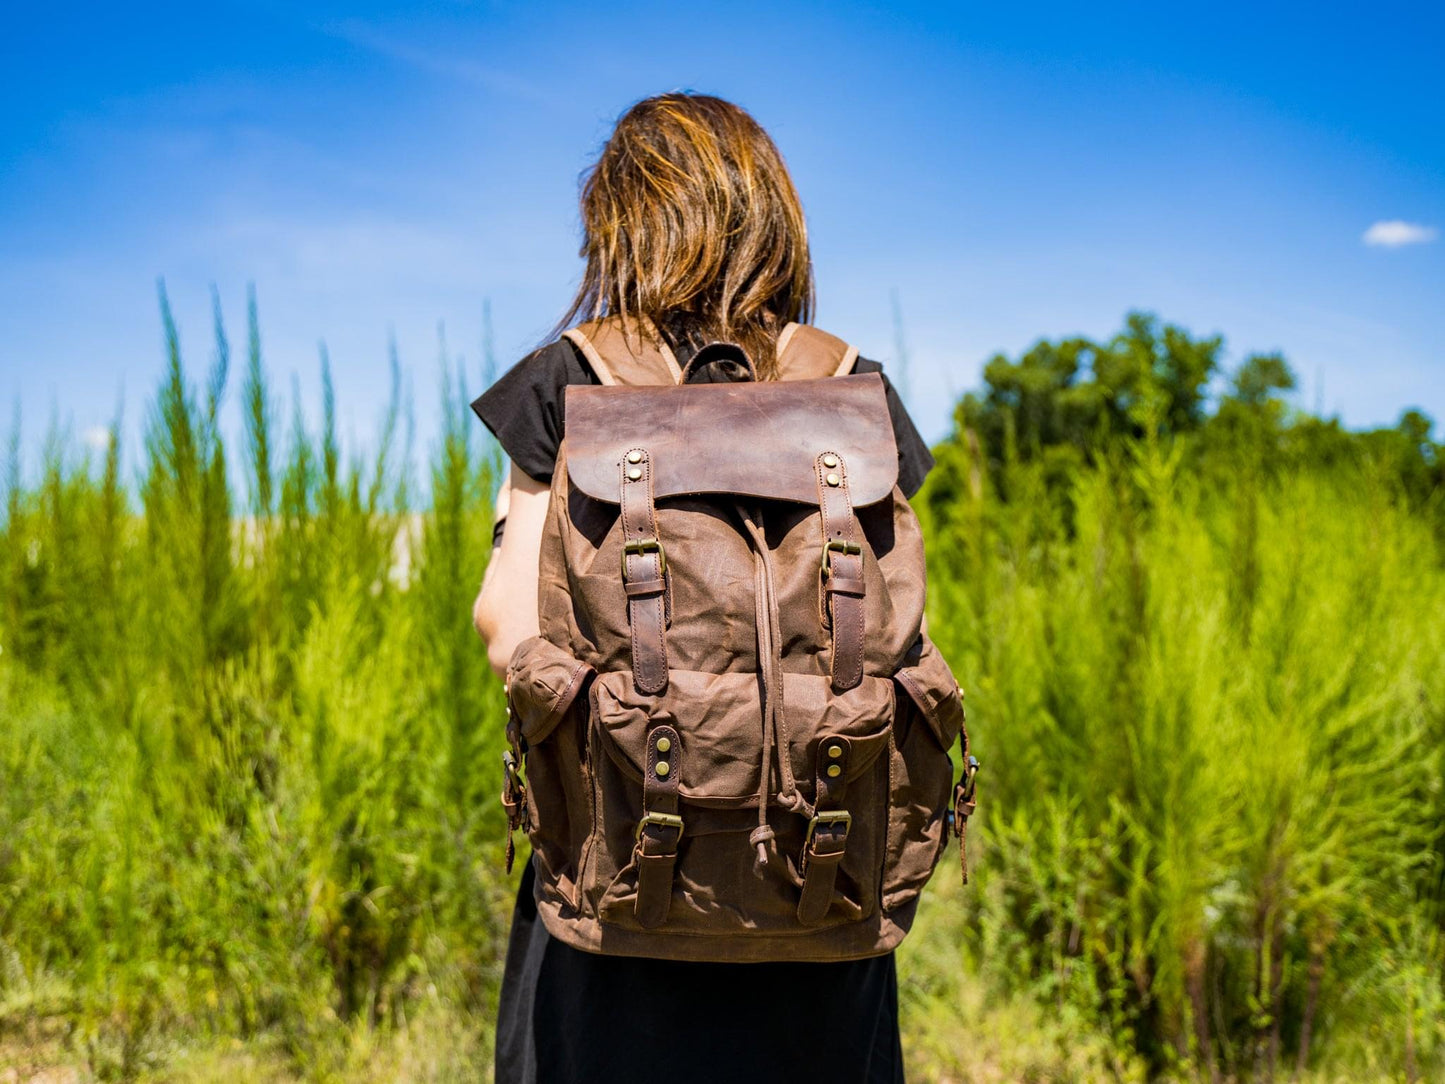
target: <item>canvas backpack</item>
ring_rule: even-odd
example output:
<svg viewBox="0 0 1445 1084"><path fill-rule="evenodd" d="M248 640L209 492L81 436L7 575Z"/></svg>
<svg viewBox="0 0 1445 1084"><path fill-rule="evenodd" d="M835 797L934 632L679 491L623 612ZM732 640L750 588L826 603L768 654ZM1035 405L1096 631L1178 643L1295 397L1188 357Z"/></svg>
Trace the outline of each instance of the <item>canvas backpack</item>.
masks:
<svg viewBox="0 0 1445 1084"><path fill-rule="evenodd" d="M777 340L778 380L694 382L695 369L714 359L755 376L739 347L704 347L685 370L650 324L610 317L566 332L600 383L565 389L565 432L555 470L540 557L539 635L518 645L507 670L509 746L503 795L511 829L525 828L532 847L538 910L549 933L576 948L603 953L708 961L837 960L881 954L901 941L951 831L961 836L973 803L973 778L959 685L922 628L926 584L919 521L897 485L898 455L882 379L877 373L852 374L857 350L814 328L790 323ZM963 772L956 785L949 750L963 733Z"/></svg>

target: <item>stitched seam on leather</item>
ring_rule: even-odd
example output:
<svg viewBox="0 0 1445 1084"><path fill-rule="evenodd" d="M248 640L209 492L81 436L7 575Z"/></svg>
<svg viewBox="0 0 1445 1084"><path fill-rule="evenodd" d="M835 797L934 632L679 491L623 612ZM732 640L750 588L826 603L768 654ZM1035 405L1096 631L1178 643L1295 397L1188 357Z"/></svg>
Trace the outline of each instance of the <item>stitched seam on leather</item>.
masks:
<svg viewBox="0 0 1445 1084"><path fill-rule="evenodd" d="M629 598L629 630L633 656L634 677L645 692L656 693L666 684L667 662L665 633L666 623L666 593L649 600ZM619 466L621 479L619 497L620 513L622 520L624 549L623 566L626 570L626 545L636 535L656 539L660 544L653 512L652 465L649 453L643 448L628 449ZM658 635L657 642L640 651L639 627L645 607L655 607ZM642 534L636 531L637 524L629 513L635 511L634 502L626 497L630 487L644 486ZM640 452L639 464L644 476L636 481L629 479L627 457L633 452ZM641 555L644 561L650 560L657 569L656 579L663 580L665 574L660 553L652 555ZM661 667L661 673L652 673L654 665ZM650 658L655 647L658 658Z"/></svg>
<svg viewBox="0 0 1445 1084"><path fill-rule="evenodd" d="M856 615L854 626L856 630L856 641L859 647L854 660L855 664L849 672L847 685L856 686L861 679L863 666L864 628L864 612L865 608L861 599L852 603L848 608L854 611ZM860 583L862 578L864 560L860 549L858 557Z"/></svg>
<svg viewBox="0 0 1445 1084"><path fill-rule="evenodd" d="M644 483L646 487L646 501L644 508L647 529L652 537L661 545L655 518L655 497L653 489L652 461L650 455L643 449ZM658 650L658 662L663 671L658 677L659 683L664 683L668 667L665 636L666 622L666 603L665 594L660 594L653 602L657 612L658 640L656 646ZM654 558L658 567L657 578L665 581L666 577L661 550Z"/></svg>
<svg viewBox="0 0 1445 1084"><path fill-rule="evenodd" d="M825 470L822 464L823 456L836 453L826 450L815 457L815 474L818 490L820 532L825 553L829 538L829 520L826 507L827 496L825 478ZM828 603L826 584L820 577L820 615L824 628L831 629L833 623L831 609ZM830 672L833 665L830 659Z"/></svg>
<svg viewBox="0 0 1445 1084"><path fill-rule="evenodd" d="M861 681L863 666L864 605L861 598L842 604L844 614L840 616L837 595L830 597L824 582L822 604L824 613L833 629L832 657L830 661L830 675L834 683L851 689ZM838 539L845 542L853 538L857 527L850 498L845 461L836 451L829 449L814 458L819 495L819 505L825 549L832 539L830 521L834 522ZM828 486L823 458L827 455L834 455L839 462L832 470L839 475L839 486ZM848 620L853 635L851 648L841 653L850 656L843 661L848 670L840 673L837 667L841 646L849 641L848 633L840 623ZM862 584L864 564L860 542L858 581ZM846 564L851 556L844 554L841 559Z"/></svg>

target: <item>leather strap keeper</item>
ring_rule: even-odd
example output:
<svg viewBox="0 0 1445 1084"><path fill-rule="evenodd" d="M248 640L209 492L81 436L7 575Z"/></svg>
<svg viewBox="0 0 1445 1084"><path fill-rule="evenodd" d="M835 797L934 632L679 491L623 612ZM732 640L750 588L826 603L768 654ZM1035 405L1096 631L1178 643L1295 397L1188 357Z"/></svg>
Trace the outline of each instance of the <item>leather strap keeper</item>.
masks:
<svg viewBox="0 0 1445 1084"><path fill-rule="evenodd" d="M840 807L848 778L852 744L845 737L825 737L819 743L816 773L815 814L810 824L800 863L804 877L796 916L802 925L817 925L825 919L833 899L838 868L844 856L852 816Z"/></svg>
<svg viewBox="0 0 1445 1084"><path fill-rule="evenodd" d="M665 555L657 532L652 483L651 458L643 448L632 448L622 458L620 464L620 515L624 539L621 571L628 602L634 684L639 691L648 694L662 693L668 682L668 667L664 635L668 617Z"/></svg>
<svg viewBox="0 0 1445 1084"><path fill-rule="evenodd" d="M674 874L683 825L678 815L681 751L677 730L666 724L653 728L648 735L646 771L644 777L644 816L638 827L636 850L638 874L635 916L640 924L649 928L660 926L666 921L670 907Z"/></svg>
<svg viewBox="0 0 1445 1084"><path fill-rule="evenodd" d="M648 598L664 594L667 586L665 578L659 579L635 580L628 579L625 583L625 591L629 599L642 598Z"/></svg>
<svg viewBox="0 0 1445 1084"><path fill-rule="evenodd" d="M820 590L820 617L824 627L832 632L831 677L835 691L844 691L856 687L862 679L865 632L864 603L865 589L863 557L851 501L845 462L836 452L823 452L815 460L823 544Z"/></svg>

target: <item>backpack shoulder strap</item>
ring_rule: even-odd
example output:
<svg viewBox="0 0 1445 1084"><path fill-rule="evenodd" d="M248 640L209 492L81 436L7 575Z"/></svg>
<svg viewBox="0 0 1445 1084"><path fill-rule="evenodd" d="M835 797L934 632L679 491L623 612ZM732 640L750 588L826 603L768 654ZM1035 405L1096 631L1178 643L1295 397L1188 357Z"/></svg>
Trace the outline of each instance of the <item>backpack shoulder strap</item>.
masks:
<svg viewBox="0 0 1445 1084"><path fill-rule="evenodd" d="M564 332L562 337L572 342L584 356L600 383L607 385L667 385L680 383L682 373L673 352L651 322L645 318L612 316L585 323Z"/></svg>
<svg viewBox="0 0 1445 1084"><path fill-rule="evenodd" d="M777 359L778 378L782 380L813 379L850 374L858 357L858 350L844 341L813 326L789 322L780 335L777 344Z"/></svg>

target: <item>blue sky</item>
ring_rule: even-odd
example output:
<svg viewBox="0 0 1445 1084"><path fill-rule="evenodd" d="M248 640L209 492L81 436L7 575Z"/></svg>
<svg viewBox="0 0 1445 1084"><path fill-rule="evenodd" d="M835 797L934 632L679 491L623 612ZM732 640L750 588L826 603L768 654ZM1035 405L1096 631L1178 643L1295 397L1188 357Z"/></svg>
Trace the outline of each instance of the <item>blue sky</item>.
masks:
<svg viewBox="0 0 1445 1084"><path fill-rule="evenodd" d="M79 437L109 421L123 392L132 440L163 363L154 283L164 276L194 372L210 357L210 285L219 289L234 343L242 338L246 283L257 284L267 363L283 391L295 376L309 405L318 402L318 340L331 349L344 439L367 445L386 394L387 339L394 334L414 390L420 452L436 432L439 322L474 388L480 383L483 302L491 302L497 355L505 366L544 339L577 282L576 182L621 110L640 96L681 87L721 94L749 107L778 141L806 203L819 282L819 322L888 364L896 362L891 296L898 295L906 328L908 401L927 437L946 435L952 403L996 350L1014 354L1042 336L1110 334L1129 308L1147 308L1198 333L1224 333L1233 364L1250 351L1283 350L1301 378L1300 402L1360 425L1390 423L1410 404L1444 420L1445 215L1445 17L1439 4L988 5L447 3L422 6L217 3L205 5L8 5L0 35L0 396L18 398L33 439L56 407Z"/></svg>

